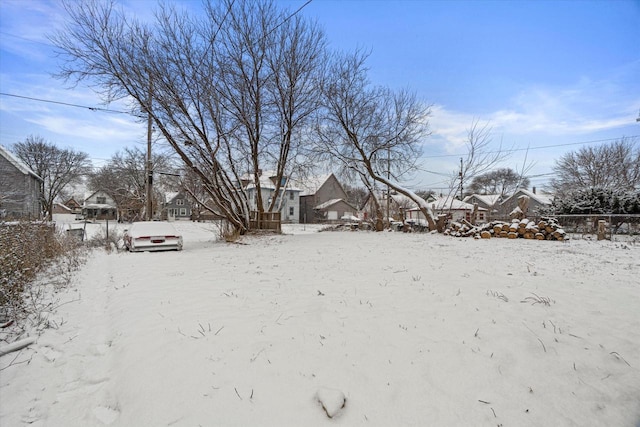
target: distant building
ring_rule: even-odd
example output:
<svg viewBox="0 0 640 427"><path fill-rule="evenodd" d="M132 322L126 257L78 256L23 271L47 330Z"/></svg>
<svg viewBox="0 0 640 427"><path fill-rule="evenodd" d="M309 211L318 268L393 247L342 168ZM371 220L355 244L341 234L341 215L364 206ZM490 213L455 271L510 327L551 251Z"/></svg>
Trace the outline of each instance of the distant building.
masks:
<svg viewBox="0 0 640 427"><path fill-rule="evenodd" d="M552 197L547 194L537 192L535 186L531 191L524 189L520 189L502 202L500 206L500 214L503 219L509 218L510 213L518 206L520 197L525 196L529 198L529 200L527 212L523 212L523 215L528 218L534 218L540 215L541 209L551 206L552 202Z"/></svg>
<svg viewBox="0 0 640 427"><path fill-rule="evenodd" d="M284 177L277 195L275 194L277 178L275 172L260 172L260 192L263 208L266 211L275 197L275 206L279 208L281 223L296 223L299 221L300 199L301 190L295 186L292 180ZM243 179L244 188L247 194L249 203L249 209L252 211L258 211L258 191L252 176L251 179Z"/></svg>
<svg viewBox="0 0 640 427"><path fill-rule="evenodd" d="M427 203L435 215L447 215L448 219L452 221L457 221L466 220L472 222L474 209L474 205L449 197L443 197ZM426 219L420 208L417 207L407 210L406 220L412 220L426 224ZM478 207L474 221L478 223L482 223L487 221L487 208Z"/></svg>
<svg viewBox="0 0 640 427"><path fill-rule="evenodd" d="M487 220L490 221L496 218L500 215L500 208L501 196L497 194L485 195L476 194L472 194L464 198L463 201L472 205L477 203L479 207L485 208L487 211Z"/></svg>
<svg viewBox="0 0 640 427"><path fill-rule="evenodd" d="M316 223L336 221L345 216L357 216L358 209L347 202L348 197L344 189L341 184L333 173L330 174L296 181L296 186L301 189L300 196L300 204L299 221L302 223Z"/></svg>
<svg viewBox="0 0 640 427"><path fill-rule="evenodd" d="M118 217L116 204L113 198L106 192L100 190L88 195L85 199L82 210L82 213L86 219L103 220L116 220Z"/></svg>
<svg viewBox="0 0 640 427"><path fill-rule="evenodd" d="M166 202L163 207L163 218L171 220L191 219L192 213L192 204L190 199L185 192L177 192L173 193L169 193L165 196Z"/></svg>
<svg viewBox="0 0 640 427"><path fill-rule="evenodd" d="M40 177L21 161L0 145L0 217L15 218L26 218L39 219L42 214L42 189L43 179Z"/></svg>

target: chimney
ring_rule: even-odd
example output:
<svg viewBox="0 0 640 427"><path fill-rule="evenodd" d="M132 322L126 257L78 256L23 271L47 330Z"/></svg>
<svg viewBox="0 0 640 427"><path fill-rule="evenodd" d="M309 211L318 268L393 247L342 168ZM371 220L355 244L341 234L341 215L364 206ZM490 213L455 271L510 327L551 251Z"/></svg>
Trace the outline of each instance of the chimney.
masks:
<svg viewBox="0 0 640 427"><path fill-rule="evenodd" d="M536 194L536 187L534 186L533 185L532 190L533 194Z"/></svg>

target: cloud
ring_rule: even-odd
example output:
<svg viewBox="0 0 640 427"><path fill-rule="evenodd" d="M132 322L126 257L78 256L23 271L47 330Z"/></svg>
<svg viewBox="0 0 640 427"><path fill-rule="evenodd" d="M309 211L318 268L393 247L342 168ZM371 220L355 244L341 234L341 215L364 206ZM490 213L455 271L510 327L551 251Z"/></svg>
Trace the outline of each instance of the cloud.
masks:
<svg viewBox="0 0 640 427"><path fill-rule="evenodd" d="M143 126L126 117L105 117L103 113L98 117L89 118L83 117L74 117L50 114L52 115L36 115L26 120L43 128L47 131L59 135L72 137L77 140L101 142L130 142L140 140L144 137L144 131Z"/></svg>
<svg viewBox="0 0 640 427"><path fill-rule="evenodd" d="M640 75L640 60L613 72L610 78L597 81L585 78L565 87L534 85L522 89L506 102L504 108L478 115L456 110L444 105L433 105L430 123L434 138L427 145L439 144L443 146L443 151L447 153L460 152L466 142L467 130L476 119L481 123L490 123L493 135L502 135L506 140L520 141L524 139L540 138L557 141L592 139L594 134L621 132L620 137L635 123L640 107L640 87L634 76Z"/></svg>

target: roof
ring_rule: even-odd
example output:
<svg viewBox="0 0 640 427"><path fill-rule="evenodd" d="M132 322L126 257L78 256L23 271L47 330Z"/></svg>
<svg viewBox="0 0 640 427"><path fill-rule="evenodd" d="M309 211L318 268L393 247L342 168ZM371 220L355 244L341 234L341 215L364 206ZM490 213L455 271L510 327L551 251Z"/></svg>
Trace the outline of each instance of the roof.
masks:
<svg viewBox="0 0 640 427"><path fill-rule="evenodd" d="M87 204L82 208L89 209L116 209L114 206L107 204L89 203L91 204Z"/></svg>
<svg viewBox="0 0 640 427"><path fill-rule="evenodd" d="M71 212L71 208L62 203L54 203L53 208L54 210L59 209L64 211Z"/></svg>
<svg viewBox="0 0 640 427"><path fill-rule="evenodd" d="M0 154L4 157L15 167L22 173L26 175L31 175L38 179L38 180L43 181L43 179L39 176L32 170L23 162L16 157L4 147L5 146L0 145Z"/></svg>
<svg viewBox="0 0 640 427"><path fill-rule="evenodd" d="M295 185L301 189L301 196L305 196L314 195L334 173L329 174L311 177L303 180L295 180Z"/></svg>
<svg viewBox="0 0 640 427"><path fill-rule="evenodd" d="M180 192L167 192L166 191L165 196L166 203L171 203L177 196L181 194Z"/></svg>
<svg viewBox="0 0 640 427"><path fill-rule="evenodd" d="M85 193L83 208L98 208L115 207L114 205L104 204L105 205L99 204L95 204L87 203L87 201L95 195L98 194L102 194L109 197L115 204L115 200L113 200L113 198L110 194L103 190L98 190L93 192L87 193Z"/></svg>
<svg viewBox="0 0 640 427"><path fill-rule="evenodd" d="M347 201L341 198L337 198L339 199L332 199L325 202L314 207L313 209L319 210L323 210L329 208L329 207L341 202L345 204L351 208L357 211L356 207Z"/></svg>
<svg viewBox="0 0 640 427"><path fill-rule="evenodd" d="M314 207L314 209L316 209L320 210L328 208L328 207L337 203L341 201L343 201L343 199L332 199Z"/></svg>
<svg viewBox="0 0 640 427"><path fill-rule="evenodd" d="M451 210L465 210L465 211L474 209L474 205L461 201L457 199L447 197L443 197L427 203L431 209L440 211ZM487 208L478 207L478 211L487 211ZM415 208L411 210L417 210L420 208Z"/></svg>
<svg viewBox="0 0 640 427"><path fill-rule="evenodd" d="M525 195L541 204L548 205L552 205L552 197L546 194L534 193L531 191L524 189L520 189L517 191L502 203L506 203L506 201L516 197L516 198L520 196Z"/></svg>
<svg viewBox="0 0 640 427"><path fill-rule="evenodd" d="M268 189L275 190L276 186L272 180L271 177L263 174L260 178L260 185L261 189ZM287 191L303 191L293 186L293 180L289 180L285 186L281 186L281 190L284 189ZM251 181L246 185L245 190L251 190L256 188L255 182Z"/></svg>
<svg viewBox="0 0 640 427"><path fill-rule="evenodd" d="M468 196L463 199L464 202L469 202L467 201L473 197L474 197L483 203L488 206L493 206L499 203L501 195L497 194L484 195L478 194L473 194L469 196Z"/></svg>

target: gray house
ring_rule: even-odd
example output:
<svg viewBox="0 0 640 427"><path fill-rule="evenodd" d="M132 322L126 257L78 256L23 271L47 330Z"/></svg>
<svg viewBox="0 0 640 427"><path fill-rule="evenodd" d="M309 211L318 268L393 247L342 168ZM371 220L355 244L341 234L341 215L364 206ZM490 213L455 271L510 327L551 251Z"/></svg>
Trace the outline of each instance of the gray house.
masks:
<svg viewBox="0 0 640 427"><path fill-rule="evenodd" d="M43 180L21 161L14 156L4 147L0 145L0 217L17 218L27 218L36 219L41 217L42 209L41 210L42 190Z"/></svg>
<svg viewBox="0 0 640 427"><path fill-rule="evenodd" d="M523 215L529 219L538 217L542 208L551 206L552 200L552 196L545 194L536 192L535 186L532 191L524 189L519 189L512 195L503 201L500 206L500 214L504 219L509 218L510 215L518 206L519 201L521 197L528 197L529 199L527 212L523 212Z"/></svg>
<svg viewBox="0 0 640 427"><path fill-rule="evenodd" d="M483 208L487 210L487 220L490 221L500 216L500 208L501 196L497 194L485 195L475 194L467 196L463 199L463 202L468 203L472 205L477 204L479 208Z"/></svg>
<svg viewBox="0 0 640 427"><path fill-rule="evenodd" d="M163 218L171 220L191 219L192 211L192 206L191 199L187 197L186 192L177 192L175 193L169 193L165 195L166 201L163 207Z"/></svg>
<svg viewBox="0 0 640 427"><path fill-rule="evenodd" d="M300 199L300 223L316 223L337 221L344 216L357 215L357 208L347 202L348 197L342 186L333 173L328 175L312 178L304 181L296 182L296 187L301 188Z"/></svg>

